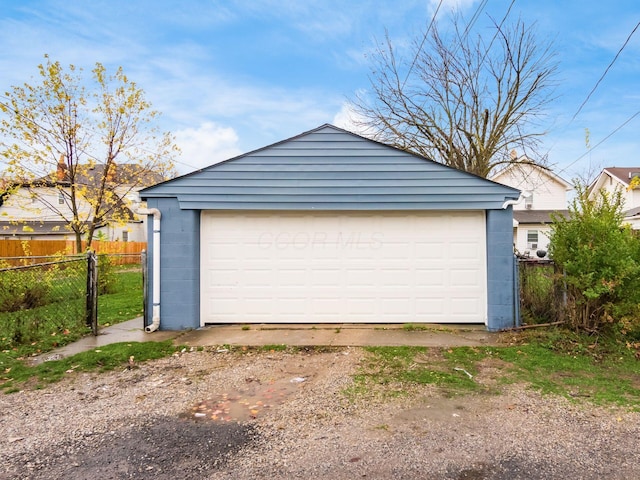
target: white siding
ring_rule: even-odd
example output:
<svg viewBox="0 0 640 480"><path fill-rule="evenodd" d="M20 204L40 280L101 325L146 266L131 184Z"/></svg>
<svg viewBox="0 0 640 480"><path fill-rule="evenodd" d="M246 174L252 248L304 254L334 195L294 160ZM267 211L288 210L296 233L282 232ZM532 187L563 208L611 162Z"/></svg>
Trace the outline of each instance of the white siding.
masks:
<svg viewBox="0 0 640 480"><path fill-rule="evenodd" d="M529 255L535 258L536 256L536 250L543 250L548 251L550 241L549 238L551 231L550 225L540 224L520 224L517 229L515 236L515 245L517 250L520 254ZM528 231L538 231L538 244L537 249L531 249L528 240Z"/></svg>
<svg viewBox="0 0 640 480"><path fill-rule="evenodd" d="M542 168L526 164L521 164L509 168L492 178L493 181L519 189L533 194L531 210L563 210L567 209L567 187L556 179ZM514 210L523 210L527 208L524 202L514 206Z"/></svg>

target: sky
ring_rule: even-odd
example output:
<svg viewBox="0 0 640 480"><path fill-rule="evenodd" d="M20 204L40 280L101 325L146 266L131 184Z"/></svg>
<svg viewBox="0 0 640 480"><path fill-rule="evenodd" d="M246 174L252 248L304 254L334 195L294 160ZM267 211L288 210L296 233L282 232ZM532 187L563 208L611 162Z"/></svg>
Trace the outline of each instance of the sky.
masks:
<svg viewBox="0 0 640 480"><path fill-rule="evenodd" d="M99 61L112 72L120 65L128 77L142 87L155 110L160 111L159 128L172 132L182 152L176 164L181 175L299 134L328 123L353 131L348 100L370 88L371 54L387 35L400 52L424 32L441 2L438 17L456 9L467 19L478 17L473 27L482 34L493 35L489 27L492 18L500 21L513 0L313 0L0 0L0 92L7 92L12 86L37 81L37 65L43 62L45 54L64 65L73 64L88 71ZM521 17L529 26L534 24L540 41L552 41L557 54L558 70L557 100L549 106L547 130L540 153L560 176L568 180L590 176L608 166L640 166L640 29L631 35L640 20L640 3L636 0L514 0L510 18ZM609 69L576 118L572 118L610 65Z"/></svg>

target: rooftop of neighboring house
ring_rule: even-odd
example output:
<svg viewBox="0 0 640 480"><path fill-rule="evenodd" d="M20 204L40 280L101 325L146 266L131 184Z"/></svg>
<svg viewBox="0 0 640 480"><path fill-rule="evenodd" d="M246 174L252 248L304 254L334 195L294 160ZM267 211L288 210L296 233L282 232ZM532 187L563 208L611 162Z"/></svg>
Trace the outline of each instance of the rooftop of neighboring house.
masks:
<svg viewBox="0 0 640 480"><path fill-rule="evenodd" d="M150 170L146 167L133 163L117 164L113 163L107 175L107 181L112 184L123 185L132 185L142 187L151 186L166 180L162 174ZM107 168L105 164L82 164L77 166L76 172L75 183L83 185L90 185L94 184L96 179L102 179ZM62 162L58 164L56 173L38 179L35 183L62 183L70 181L67 165Z"/></svg>
<svg viewBox="0 0 640 480"><path fill-rule="evenodd" d="M568 210L513 210L513 218L520 224L549 224L553 222L551 215L553 213L558 214L566 218L570 215Z"/></svg>
<svg viewBox="0 0 640 480"><path fill-rule="evenodd" d="M598 177L605 173L612 177L612 178L616 179L626 186L630 186L629 185L633 177L640 177L640 167L606 167ZM597 178L593 183L592 186L597 182Z"/></svg>
<svg viewBox="0 0 640 480"><path fill-rule="evenodd" d="M636 207L626 211L624 213L627 218L636 217L640 217L640 207Z"/></svg>
<svg viewBox="0 0 640 480"><path fill-rule="evenodd" d="M69 234L72 232L68 227L68 222L62 221L0 221L0 236L7 236L34 235Z"/></svg>

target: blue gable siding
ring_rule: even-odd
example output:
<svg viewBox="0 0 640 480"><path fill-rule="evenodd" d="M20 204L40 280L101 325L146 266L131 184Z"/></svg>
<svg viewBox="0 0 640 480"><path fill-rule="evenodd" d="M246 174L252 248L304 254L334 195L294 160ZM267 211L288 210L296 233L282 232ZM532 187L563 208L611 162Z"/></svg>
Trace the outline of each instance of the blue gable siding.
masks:
<svg viewBox="0 0 640 480"><path fill-rule="evenodd" d="M511 208L503 209L504 201L518 198L519 191L364 138L329 125L325 125L299 136L143 190L141 195L150 208L157 208L162 212L161 241L161 329L174 330L200 327L200 213L204 210L315 210L330 211L353 210L486 210L488 325L489 330L497 330L515 325L514 309L516 294L514 290L512 218ZM150 241L150 258L154 253Z"/></svg>
<svg viewBox="0 0 640 480"><path fill-rule="evenodd" d="M519 191L358 136L329 125L324 126L294 138L209 167L199 171L144 190L142 194L144 198L177 197L181 209L214 210L247 209L270 210L396 210L455 210L500 208L505 199L518 199Z"/></svg>

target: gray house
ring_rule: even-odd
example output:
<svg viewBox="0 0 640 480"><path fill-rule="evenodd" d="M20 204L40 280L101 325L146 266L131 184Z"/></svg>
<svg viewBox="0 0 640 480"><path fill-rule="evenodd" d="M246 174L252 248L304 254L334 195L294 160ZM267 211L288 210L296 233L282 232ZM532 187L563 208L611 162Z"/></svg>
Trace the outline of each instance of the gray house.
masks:
<svg viewBox="0 0 640 480"><path fill-rule="evenodd" d="M292 138L140 191L155 219L149 231L150 279L147 331L196 328L206 324L247 323L484 323L490 331L515 326L517 293L515 288L512 207L519 197L520 191L385 145L327 124Z"/></svg>

